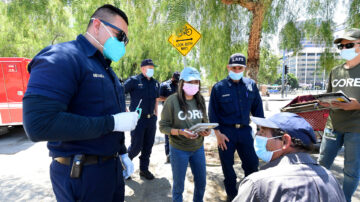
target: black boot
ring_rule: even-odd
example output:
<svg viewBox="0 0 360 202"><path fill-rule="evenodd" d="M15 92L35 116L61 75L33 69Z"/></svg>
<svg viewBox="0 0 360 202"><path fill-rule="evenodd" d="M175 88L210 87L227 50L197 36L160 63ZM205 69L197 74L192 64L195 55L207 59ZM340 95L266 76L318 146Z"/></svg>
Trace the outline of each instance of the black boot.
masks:
<svg viewBox="0 0 360 202"><path fill-rule="evenodd" d="M140 171L140 176L144 177L148 180L151 180L155 178L153 174L148 170L144 171Z"/></svg>

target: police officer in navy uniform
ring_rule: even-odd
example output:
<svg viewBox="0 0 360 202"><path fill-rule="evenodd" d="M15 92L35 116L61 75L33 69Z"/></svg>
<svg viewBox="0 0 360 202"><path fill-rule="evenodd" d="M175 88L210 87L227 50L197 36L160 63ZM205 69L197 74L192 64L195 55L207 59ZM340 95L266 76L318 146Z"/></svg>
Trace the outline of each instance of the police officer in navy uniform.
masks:
<svg viewBox="0 0 360 202"><path fill-rule="evenodd" d="M177 71L173 73L172 78L168 80L161 83L160 88L160 96L158 99L158 101L160 101L164 102L167 98L167 97L171 95L177 91L180 74L178 71ZM166 159L166 163L168 163L170 162L169 149L169 139L168 135L165 135L165 149Z"/></svg>
<svg viewBox="0 0 360 202"><path fill-rule="evenodd" d="M242 162L242 167L246 177L254 172L258 171L258 158L254 150L253 143L252 130L249 125L250 121L250 114L257 117L264 117L262 102L256 83L252 79L243 77L243 73L246 67L246 59L244 55L238 53L231 55L227 68L229 73L228 77L215 84L212 88L209 105L209 118L211 123L219 123L219 126L214 130L217 138L219 154L224 176L224 183L229 202L237 195L236 182L237 177L233 168L234 162L234 153L236 150Z"/></svg>
<svg viewBox="0 0 360 202"><path fill-rule="evenodd" d="M132 131L136 126L139 115L135 112L126 112L125 107L124 88L120 83L118 78L110 66L111 61L118 61L125 53L125 47L128 42L128 18L122 10L111 5L104 5L96 10L91 17L85 34L78 36L76 40L46 47L36 55L29 65L30 78L23 101L24 128L29 138L33 141L48 141L47 145L53 160L50 166L50 175L53 188L57 201L124 201L124 185L123 174L126 176L131 175L134 169L131 161L127 154L127 150L124 143L124 131ZM123 171L122 164L127 169Z"/></svg>
<svg viewBox="0 0 360 202"><path fill-rule="evenodd" d="M130 111L134 111L137 107L139 103L142 110L140 119L137 126L134 131L131 132L131 144L128 149L130 159L135 158L141 151L140 160L140 176L144 177L149 180L154 179L154 175L148 169L149 165L150 157L152 149L154 142L156 130L157 112L157 99L159 96L159 90L160 86L158 82L153 78L154 70L155 65L151 59L144 59L141 63L141 72L139 75L133 76L126 80L124 84L125 88L125 93L130 93L131 102L129 107Z"/></svg>

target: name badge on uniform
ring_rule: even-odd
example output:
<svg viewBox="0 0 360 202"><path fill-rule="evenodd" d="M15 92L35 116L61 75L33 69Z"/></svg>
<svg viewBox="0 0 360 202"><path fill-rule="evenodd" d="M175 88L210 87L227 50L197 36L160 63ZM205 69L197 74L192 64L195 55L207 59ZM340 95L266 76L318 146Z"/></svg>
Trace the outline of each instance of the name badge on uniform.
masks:
<svg viewBox="0 0 360 202"><path fill-rule="evenodd" d="M138 85L139 88L142 88L143 86L142 82L141 84L140 82Z"/></svg>
<svg viewBox="0 0 360 202"><path fill-rule="evenodd" d="M231 95L229 94L226 94L222 95L222 97L227 97Z"/></svg>
<svg viewBox="0 0 360 202"><path fill-rule="evenodd" d="M104 75L102 74L93 73L93 77L96 78L104 78Z"/></svg>

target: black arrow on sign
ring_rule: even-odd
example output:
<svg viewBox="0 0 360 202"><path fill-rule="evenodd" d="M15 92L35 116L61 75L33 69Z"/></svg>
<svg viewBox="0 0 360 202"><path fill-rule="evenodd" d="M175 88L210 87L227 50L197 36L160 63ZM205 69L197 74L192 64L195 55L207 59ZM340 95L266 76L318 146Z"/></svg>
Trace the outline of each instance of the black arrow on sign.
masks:
<svg viewBox="0 0 360 202"><path fill-rule="evenodd" d="M175 41L177 42L184 41L193 40L193 38L188 38L190 39L177 40Z"/></svg>

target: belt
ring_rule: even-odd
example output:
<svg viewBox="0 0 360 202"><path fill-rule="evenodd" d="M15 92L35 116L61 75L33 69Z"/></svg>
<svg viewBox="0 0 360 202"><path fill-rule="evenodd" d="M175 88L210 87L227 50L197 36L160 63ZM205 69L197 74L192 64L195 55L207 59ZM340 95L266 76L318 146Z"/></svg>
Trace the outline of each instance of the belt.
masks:
<svg viewBox="0 0 360 202"><path fill-rule="evenodd" d="M100 162L104 162L114 158L116 158L118 157L118 153L115 154L111 156L103 156L89 155L85 155L84 165L88 165L97 164ZM57 157L52 159L54 160L61 164L65 165L70 166L71 162L73 159L73 157Z"/></svg>
<svg viewBox="0 0 360 202"><path fill-rule="evenodd" d="M224 124L225 126L237 128L238 129L239 128L241 128L248 125L240 124Z"/></svg>
<svg viewBox="0 0 360 202"><path fill-rule="evenodd" d="M149 119L154 115L152 114L145 114L141 116L141 118L145 118Z"/></svg>

